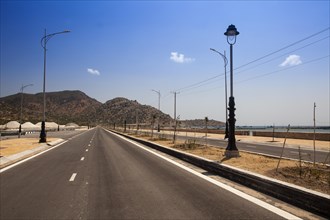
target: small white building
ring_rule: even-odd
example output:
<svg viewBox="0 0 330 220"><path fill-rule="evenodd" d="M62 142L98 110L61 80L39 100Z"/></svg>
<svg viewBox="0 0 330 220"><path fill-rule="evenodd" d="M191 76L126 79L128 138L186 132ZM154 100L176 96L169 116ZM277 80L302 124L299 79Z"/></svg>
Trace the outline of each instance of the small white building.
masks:
<svg viewBox="0 0 330 220"><path fill-rule="evenodd" d="M8 122L5 126L5 129L8 130L18 130L19 129L20 123L16 121L12 121Z"/></svg>
<svg viewBox="0 0 330 220"><path fill-rule="evenodd" d="M34 131L41 130L41 127L39 127L30 122L24 122L26 123L22 124L21 128L23 129L21 130L28 131Z"/></svg>

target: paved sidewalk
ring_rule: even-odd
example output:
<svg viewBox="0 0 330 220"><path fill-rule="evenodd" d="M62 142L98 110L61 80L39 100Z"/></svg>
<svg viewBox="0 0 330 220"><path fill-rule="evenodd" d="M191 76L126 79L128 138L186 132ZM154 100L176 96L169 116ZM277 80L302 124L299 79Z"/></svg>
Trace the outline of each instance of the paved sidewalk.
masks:
<svg viewBox="0 0 330 220"><path fill-rule="evenodd" d="M26 158L34 155L50 148L64 141L63 139L57 138L48 138L48 139L47 143L39 143L39 138L14 138L16 139L12 139L2 140L0 142L0 168L3 168L16 162L22 160Z"/></svg>
<svg viewBox="0 0 330 220"><path fill-rule="evenodd" d="M273 139L272 137L268 137L250 136L236 135L236 141L242 142L266 144L275 146L282 147L284 142L284 138L275 138L273 143ZM296 147L300 146L302 148L313 150L313 140L297 139L287 139L286 142L286 147ZM317 141L316 139L315 143L315 147L317 151L325 151L329 152L330 150L330 141ZM182 136L186 136L200 138L204 137L205 139L205 133L192 132L188 132L180 131L181 132L176 132L176 134ZM212 134L208 133L207 138L224 140L224 134ZM172 134L173 136L173 131L161 131L160 134ZM155 129L154 133L155 135L159 134ZM146 132L150 132L150 130L143 130ZM135 132L135 130L131 130L130 132Z"/></svg>

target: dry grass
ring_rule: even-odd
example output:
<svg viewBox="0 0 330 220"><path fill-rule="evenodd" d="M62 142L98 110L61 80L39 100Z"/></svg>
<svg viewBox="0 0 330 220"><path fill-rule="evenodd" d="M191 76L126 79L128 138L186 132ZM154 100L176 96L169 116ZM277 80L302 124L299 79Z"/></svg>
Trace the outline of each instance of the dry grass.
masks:
<svg viewBox="0 0 330 220"><path fill-rule="evenodd" d="M8 156L22 152L26 150L29 150L45 144L44 142L43 144L39 143L39 138L19 138L21 139L16 138L15 139L11 139L1 140L0 143L0 156ZM56 138L47 138L47 141L50 142L58 139Z"/></svg>
<svg viewBox="0 0 330 220"><path fill-rule="evenodd" d="M187 142L178 142L174 145L172 141L166 140L153 139L153 141L162 145L183 151L225 164L229 165L273 178L324 193L330 194L330 168L326 166L320 165L313 167L313 164L307 163L301 163L301 169L298 161L283 159L281 161L277 172L276 169L279 159L245 152L240 152L240 157L236 158L226 159L224 156L224 149L211 146L206 146L193 143L193 141ZM143 139L149 139L145 137Z"/></svg>

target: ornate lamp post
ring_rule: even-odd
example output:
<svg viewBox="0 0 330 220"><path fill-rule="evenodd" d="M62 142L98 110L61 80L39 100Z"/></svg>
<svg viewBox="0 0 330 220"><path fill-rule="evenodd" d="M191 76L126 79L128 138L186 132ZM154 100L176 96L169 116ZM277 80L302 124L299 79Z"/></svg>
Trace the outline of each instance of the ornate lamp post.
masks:
<svg viewBox="0 0 330 220"><path fill-rule="evenodd" d="M227 75L226 73L228 61L225 54L225 52L224 50L224 54L223 54L216 50L212 48L209 49L212 51L213 51L217 53L223 58L224 62L225 78L225 101L226 122L225 135L224 139L227 139L228 137L228 109L227 98L228 100L227 95Z"/></svg>
<svg viewBox="0 0 330 220"><path fill-rule="evenodd" d="M227 36L227 41L229 45L230 43L230 89L229 106L228 111L229 109L229 120L228 118L229 126L229 133L228 144L225 152L225 156L229 158L232 157L237 157L239 156L239 152L236 146L235 131L235 121L236 123L235 114L235 103L233 93L233 46L236 42L236 36L240 34L239 33L234 25L231 24L227 29L227 31L223 34Z"/></svg>
<svg viewBox="0 0 330 220"><path fill-rule="evenodd" d="M58 32L46 35L46 30L45 28L44 37L41 38L41 46L43 47L44 51L44 65L43 84L43 120L41 126L40 138L39 142L41 143L45 143L46 141L45 121L46 102L45 90L46 78L46 53L47 49L46 46L49 39L56 35L65 33L69 33L71 31L66 30L61 32Z"/></svg>

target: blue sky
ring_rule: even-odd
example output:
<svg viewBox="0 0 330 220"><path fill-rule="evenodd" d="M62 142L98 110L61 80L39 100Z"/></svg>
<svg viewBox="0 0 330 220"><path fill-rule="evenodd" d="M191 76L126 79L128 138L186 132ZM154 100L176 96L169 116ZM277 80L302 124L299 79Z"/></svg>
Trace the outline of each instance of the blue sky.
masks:
<svg viewBox="0 0 330 220"><path fill-rule="evenodd" d="M224 65L221 57L208 48L214 48L221 52L225 51L229 61L229 47L224 34L229 24L234 24L240 33L237 38L233 53L234 75L234 95L237 109L236 113L237 125L313 125L313 103L316 102L316 121L318 125L329 125L329 92L330 77L329 68L329 1L43 1L1 1L1 97L17 93L22 84L35 84L25 89L28 94L42 92L43 68L43 49L39 43L46 27L48 34L70 29L72 33L57 35L50 39L47 45L47 76L46 91L79 90L102 102L118 97L123 97L156 107L158 106L158 96L152 89L161 91L161 110L173 117L174 99L172 92L177 90L177 114L182 119L208 118L225 121Z"/></svg>

